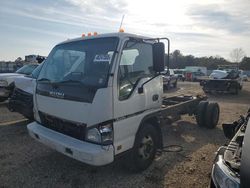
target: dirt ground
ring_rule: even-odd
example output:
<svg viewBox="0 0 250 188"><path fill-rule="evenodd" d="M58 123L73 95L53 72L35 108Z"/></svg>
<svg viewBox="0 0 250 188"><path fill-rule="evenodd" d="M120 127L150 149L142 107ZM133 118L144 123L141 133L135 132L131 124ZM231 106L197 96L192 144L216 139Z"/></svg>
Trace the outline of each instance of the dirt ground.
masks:
<svg viewBox="0 0 250 188"><path fill-rule="evenodd" d="M97 168L86 165L65 156L38 143L28 136L26 126L28 121L23 120L22 116L16 113L10 113L6 107L6 103L0 104L0 187L125 187L163 187L175 187L179 188L196 187L208 187L210 179L210 173L214 155L219 146L226 142L221 126L222 122L230 122L236 120L241 114L245 114L250 105L250 82L246 82L243 89L238 95L222 94L217 94L209 95L209 101L215 101L219 103L220 107L220 118L218 128L211 130L198 127L194 118L187 116L183 116L181 120L170 125L166 125L164 129L164 145L178 144L184 149L180 152L167 152L157 157L152 165L144 173L133 174L125 170L119 161L107 166ZM201 89L198 83L183 82L179 82L178 89L170 91L165 95L172 95L184 93L191 94L200 93Z"/></svg>

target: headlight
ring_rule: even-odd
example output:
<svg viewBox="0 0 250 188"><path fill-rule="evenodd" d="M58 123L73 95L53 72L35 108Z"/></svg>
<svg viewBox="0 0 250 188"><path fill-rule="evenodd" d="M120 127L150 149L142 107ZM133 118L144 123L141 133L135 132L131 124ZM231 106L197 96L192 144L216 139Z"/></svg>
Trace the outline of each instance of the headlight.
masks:
<svg viewBox="0 0 250 188"><path fill-rule="evenodd" d="M8 86L8 82L5 80L0 80L0 86L3 87L7 87Z"/></svg>
<svg viewBox="0 0 250 188"><path fill-rule="evenodd" d="M90 141L100 143L101 141L101 136L99 130L96 128L91 128L93 129L89 129L87 133L87 138L86 139Z"/></svg>
<svg viewBox="0 0 250 188"><path fill-rule="evenodd" d="M232 176L230 172L225 170L227 170L226 167L227 169L226 165L224 170L224 168L219 166L218 164L219 163L215 164L213 174L214 180L217 185L219 185L219 187L224 188L239 188L240 186L239 187L239 182L237 182L236 178ZM221 162L220 164L222 164Z"/></svg>
<svg viewBox="0 0 250 188"><path fill-rule="evenodd" d="M108 124L104 125L99 125L93 128L87 130L86 139L88 141L89 141L104 145L109 145L113 143L113 125L111 124Z"/></svg>

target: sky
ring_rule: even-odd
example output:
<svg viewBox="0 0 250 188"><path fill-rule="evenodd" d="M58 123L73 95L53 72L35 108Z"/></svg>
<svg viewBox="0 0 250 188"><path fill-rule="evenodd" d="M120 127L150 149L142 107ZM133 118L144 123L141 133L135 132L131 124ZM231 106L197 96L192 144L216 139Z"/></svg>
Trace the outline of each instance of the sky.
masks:
<svg viewBox="0 0 250 188"><path fill-rule="evenodd" d="M250 56L250 0L156 0L152 1L140 0L1 0L0 5L0 60L14 60L18 57L24 58L25 55L36 54L47 56L51 49L58 43L73 38L80 37L82 33L94 32L105 33L118 32L122 16L125 15L123 25L125 32L138 34L153 37L168 37L171 41L171 51L178 49L185 55L191 54L198 57L205 56L214 56L218 55L230 60L230 52L236 48L242 48L247 56Z"/></svg>

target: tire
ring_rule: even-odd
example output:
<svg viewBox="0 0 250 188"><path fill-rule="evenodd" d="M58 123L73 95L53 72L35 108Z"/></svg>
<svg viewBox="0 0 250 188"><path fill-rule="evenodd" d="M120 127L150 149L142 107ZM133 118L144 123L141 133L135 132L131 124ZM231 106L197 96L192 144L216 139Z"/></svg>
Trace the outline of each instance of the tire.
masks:
<svg viewBox="0 0 250 188"><path fill-rule="evenodd" d="M207 105L206 114L205 112L206 118L206 126L207 128L212 129L216 127L217 125L218 124L220 111L218 103L210 103Z"/></svg>
<svg viewBox="0 0 250 188"><path fill-rule="evenodd" d="M129 170L135 172L139 172L143 171L149 167L153 161L155 157L157 148L158 138L159 138L156 129L150 124L147 123L143 125L143 126L139 131L136 136L134 146L132 150L132 151L128 157L127 166Z"/></svg>
<svg viewBox="0 0 250 188"><path fill-rule="evenodd" d="M176 88L177 86L177 78L174 84L173 83L173 88Z"/></svg>
<svg viewBox="0 0 250 188"><path fill-rule="evenodd" d="M206 101L202 101L198 104L197 108L196 117L197 124L202 127L206 125L206 118L205 114L207 110L208 102Z"/></svg>

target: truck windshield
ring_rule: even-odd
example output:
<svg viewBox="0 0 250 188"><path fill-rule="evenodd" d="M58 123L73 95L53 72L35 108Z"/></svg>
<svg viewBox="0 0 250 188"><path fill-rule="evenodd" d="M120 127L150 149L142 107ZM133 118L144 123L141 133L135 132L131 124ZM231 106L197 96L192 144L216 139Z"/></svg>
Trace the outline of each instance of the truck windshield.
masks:
<svg viewBox="0 0 250 188"><path fill-rule="evenodd" d="M105 38L100 38L84 40L70 42L57 45L51 52L44 64L38 78L38 81L45 81L56 83L80 83L84 85L92 86L97 88L104 87L107 83L109 70L113 57L114 52L116 49L118 42L118 38L114 37L109 37Z"/></svg>

